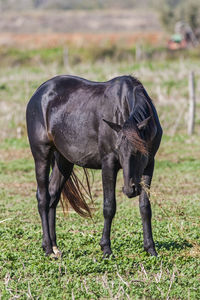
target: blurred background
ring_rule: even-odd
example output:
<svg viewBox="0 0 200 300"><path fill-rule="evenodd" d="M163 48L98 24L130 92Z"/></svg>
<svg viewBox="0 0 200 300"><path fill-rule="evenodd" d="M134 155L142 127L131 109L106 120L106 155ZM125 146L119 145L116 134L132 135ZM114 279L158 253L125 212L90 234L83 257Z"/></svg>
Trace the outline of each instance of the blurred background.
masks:
<svg viewBox="0 0 200 300"><path fill-rule="evenodd" d="M1 17L0 22L0 126L4 129L0 134L1 139L9 137L23 137L26 133L24 115L26 104L37 87L44 81L58 74L74 74L93 80L106 80L122 74L130 74L137 77L142 81L150 95L157 104L163 126L167 134L173 135L177 132L187 132L188 104L189 93L188 88L188 78L190 71L194 71L194 80L196 84L195 94L198 99L199 89L198 81L200 74L199 68L200 50L200 2L191 0L163 0L159 1L151 0L126 0L122 1L116 0L66 0L0 0ZM197 113L195 122L197 131L200 121Z"/></svg>

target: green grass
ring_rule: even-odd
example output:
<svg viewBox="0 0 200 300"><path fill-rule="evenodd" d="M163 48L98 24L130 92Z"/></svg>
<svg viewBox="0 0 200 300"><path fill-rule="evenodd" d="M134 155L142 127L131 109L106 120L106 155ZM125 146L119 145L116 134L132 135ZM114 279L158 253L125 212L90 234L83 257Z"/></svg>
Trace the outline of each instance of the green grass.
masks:
<svg viewBox="0 0 200 300"><path fill-rule="evenodd" d="M23 138L7 138L2 141L0 145L0 149L4 149L5 150L12 149L16 150L16 149L20 150L19 149L27 148L29 146L28 141L29 140L25 137Z"/></svg>
<svg viewBox="0 0 200 300"><path fill-rule="evenodd" d="M60 61L32 66L26 64L19 66L5 67L0 69L0 125L2 129L0 133L0 274L0 299L7 299L139 299L199 299L200 250L199 237L200 164L199 105L197 107L196 134L191 137L186 136L185 112L183 108L187 103L187 81L188 71L191 67L196 73L196 80L199 80L199 62L189 58L183 61L128 63L123 61L116 63L105 61L92 64L82 63L64 68ZM94 80L106 80L120 74L133 74L142 80L150 95L154 98L164 130L163 140L157 156L155 172L152 184L151 197L153 216L152 222L154 238L159 255L157 259L149 256L143 251L143 242L142 227L137 198L127 199L121 192L123 181L120 172L117 185L117 212L112 229L112 247L115 257L103 260L99 244L103 225L101 176L100 172L94 172L94 180L92 187L95 204L93 220L83 219L72 211L65 217L59 205L57 211L57 235L59 248L63 251L63 259L54 261L45 256L41 248L41 225L35 197L36 186L33 161L27 141L24 114L27 101L40 83L55 75L65 73L75 74ZM48 53L48 60L61 52ZM182 109L182 115L177 125L177 117ZM36 53L31 53L33 59Z"/></svg>
<svg viewBox="0 0 200 300"><path fill-rule="evenodd" d="M46 257L41 248L41 226L35 196L35 185L33 161L29 153L27 158L23 158L23 152L27 150L24 140L6 140L0 150L3 156L7 152L7 145L14 152L21 153L21 157L16 160L14 156L6 162L0 160L1 178L0 206L1 204L0 225L0 241L1 245L0 260L0 287L2 299L10 299L14 297L40 299L156 299L198 299L199 295L198 279L200 262L199 257L200 246L199 241L199 175L199 154L200 138L196 136L196 142L193 146L193 157L189 156L190 145L187 138L183 136L170 137L165 136L157 160L152 189L153 231L157 250L159 254L158 258L150 257L143 251L142 228L137 199L128 199L121 194L122 178L120 173L117 188L117 213L113 223L112 234L112 247L115 258L102 260L102 255L99 244L103 225L102 208L102 195L99 171L94 173L93 191L95 204L94 220L83 219L72 211L65 218L59 205L57 212L57 235L59 247L64 252L61 260L53 261ZM183 149L180 154L170 150L171 143ZM185 144L181 143L184 138ZM179 163L174 161L180 159Z"/></svg>

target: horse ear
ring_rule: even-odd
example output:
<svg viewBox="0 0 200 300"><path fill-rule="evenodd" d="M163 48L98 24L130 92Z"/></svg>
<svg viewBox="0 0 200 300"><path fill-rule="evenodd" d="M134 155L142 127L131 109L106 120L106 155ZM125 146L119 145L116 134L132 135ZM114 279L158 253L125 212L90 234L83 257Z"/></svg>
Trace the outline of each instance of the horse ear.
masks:
<svg viewBox="0 0 200 300"><path fill-rule="evenodd" d="M118 124L114 123L111 122L104 119L102 119L104 122L108 124L110 128L111 128L117 132L119 132L122 128L122 126Z"/></svg>
<svg viewBox="0 0 200 300"><path fill-rule="evenodd" d="M151 118L151 116L149 116L149 117L137 124L137 126L139 130L143 130L147 127L148 123Z"/></svg>

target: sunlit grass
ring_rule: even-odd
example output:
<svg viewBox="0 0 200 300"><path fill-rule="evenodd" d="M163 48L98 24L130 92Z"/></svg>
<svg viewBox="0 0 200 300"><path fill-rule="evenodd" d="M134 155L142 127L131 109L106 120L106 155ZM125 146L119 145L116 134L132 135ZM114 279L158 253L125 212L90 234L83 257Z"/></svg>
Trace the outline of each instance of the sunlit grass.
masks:
<svg viewBox="0 0 200 300"><path fill-rule="evenodd" d="M6 140L0 150L1 156L0 166L1 171L0 179L1 183L0 202L1 207L0 224L1 254L1 294L3 298L8 299L15 297L25 298L30 297L37 298L42 294L43 299L63 298L88 299L110 298L117 299L132 299L144 297L158 299L168 298L175 299L198 299L198 293L199 243L199 177L200 173L198 168L200 139L196 135L193 147L193 158L187 157L191 145L187 142L183 144L183 140L188 140L183 136L176 136L172 138L165 136L163 141L160 152L157 156L157 162L152 187L151 197L153 216L153 228L154 238L159 255L157 259L150 257L143 251L142 240L142 228L138 205L138 199L128 199L122 194L121 189L123 183L121 173L117 185L117 213L113 223L112 234L112 246L115 259L103 260L99 244L103 225L101 175L99 171L95 171L92 189L95 205L93 220L81 218L71 210L66 218L59 205L57 212L57 234L59 247L63 252L62 260L52 261L45 256L41 248L41 226L35 196L35 188L34 167L32 158L23 139L13 140ZM170 150L173 143L182 149L180 154ZM9 159L7 150L12 155ZM182 161L178 164L174 159ZM27 159L23 158L25 151ZM7 162L2 161L4 156Z"/></svg>

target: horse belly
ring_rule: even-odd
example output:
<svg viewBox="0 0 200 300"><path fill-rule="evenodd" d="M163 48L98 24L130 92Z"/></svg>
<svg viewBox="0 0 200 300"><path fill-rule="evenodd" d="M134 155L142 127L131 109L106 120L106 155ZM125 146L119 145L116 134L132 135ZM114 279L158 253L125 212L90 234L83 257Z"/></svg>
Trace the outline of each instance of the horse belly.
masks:
<svg viewBox="0 0 200 300"><path fill-rule="evenodd" d="M55 144L58 151L69 161L79 166L88 168L99 169L101 168L101 162L98 150L98 147L94 146L94 145L89 147L86 145L82 144L76 145L78 144L71 144L69 139L67 142L65 138L59 138L59 139L58 143L56 139L55 140Z"/></svg>
<svg viewBox="0 0 200 300"><path fill-rule="evenodd" d="M52 133L53 140L56 147L59 152L68 160L74 164L83 167L89 168L100 169L101 167L101 161L99 153L97 133L93 130L86 130L88 129L83 127L83 123L82 126L73 126L68 122L63 122L62 124L58 124L53 128Z"/></svg>

